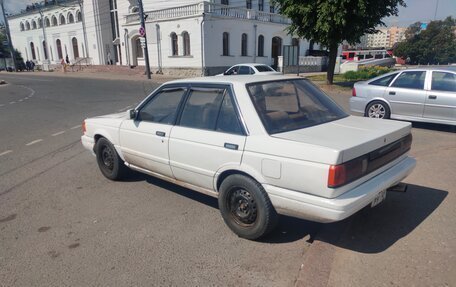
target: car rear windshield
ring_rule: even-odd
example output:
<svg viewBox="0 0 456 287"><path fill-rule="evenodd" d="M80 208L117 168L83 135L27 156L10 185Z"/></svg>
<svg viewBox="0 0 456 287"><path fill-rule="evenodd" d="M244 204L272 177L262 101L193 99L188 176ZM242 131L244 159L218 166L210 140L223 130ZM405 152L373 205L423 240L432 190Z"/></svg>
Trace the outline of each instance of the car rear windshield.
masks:
<svg viewBox="0 0 456 287"><path fill-rule="evenodd" d="M264 65L256 65L255 68L260 72L271 72L271 71L273 72L274 71L271 67Z"/></svg>
<svg viewBox="0 0 456 287"><path fill-rule="evenodd" d="M313 126L340 119L344 117L348 116L342 109L317 87L307 80L301 79L286 80L263 82L248 84L247 89L257 112L265 128L269 134L274 134Z"/></svg>

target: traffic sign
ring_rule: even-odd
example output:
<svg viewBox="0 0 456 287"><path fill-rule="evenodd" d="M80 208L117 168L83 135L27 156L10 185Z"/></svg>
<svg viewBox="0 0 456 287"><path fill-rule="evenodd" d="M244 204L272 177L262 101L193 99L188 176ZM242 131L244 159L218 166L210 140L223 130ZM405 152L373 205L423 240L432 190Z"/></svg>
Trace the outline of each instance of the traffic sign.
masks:
<svg viewBox="0 0 456 287"><path fill-rule="evenodd" d="M145 30L145 28L141 26L139 29L139 33L141 37L144 37L146 33Z"/></svg>

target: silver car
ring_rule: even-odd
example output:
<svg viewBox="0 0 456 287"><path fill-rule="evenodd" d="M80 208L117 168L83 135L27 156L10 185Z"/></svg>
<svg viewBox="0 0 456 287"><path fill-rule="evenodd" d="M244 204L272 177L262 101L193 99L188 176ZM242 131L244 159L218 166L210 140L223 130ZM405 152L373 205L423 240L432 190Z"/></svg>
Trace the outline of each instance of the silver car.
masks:
<svg viewBox="0 0 456 287"><path fill-rule="evenodd" d="M391 118L403 120L444 124L452 125L456 125L456 70L449 68L430 68L410 69L392 72L367 81L358 82L354 85L353 92L353 96L350 100L350 110L353 112L363 113L365 117L390 119Z"/></svg>

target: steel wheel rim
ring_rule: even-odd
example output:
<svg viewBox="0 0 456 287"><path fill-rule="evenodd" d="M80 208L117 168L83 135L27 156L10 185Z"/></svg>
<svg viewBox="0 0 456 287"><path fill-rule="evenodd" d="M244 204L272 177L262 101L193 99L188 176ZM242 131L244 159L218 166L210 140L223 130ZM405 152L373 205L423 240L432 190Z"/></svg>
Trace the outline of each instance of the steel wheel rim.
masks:
<svg viewBox="0 0 456 287"><path fill-rule="evenodd" d="M111 171L114 169L114 156L113 152L111 148L107 146L103 146L103 147L101 151L101 160L105 168Z"/></svg>
<svg viewBox="0 0 456 287"><path fill-rule="evenodd" d="M234 188L229 194L227 202L227 207L230 212L231 216L238 225L245 226L252 226L256 222L257 216L257 205L255 200L253 196L247 190L240 188Z"/></svg>
<svg viewBox="0 0 456 287"><path fill-rule="evenodd" d="M381 104L375 104L371 106L368 111L368 116L371 118L384 118L386 113L386 111L385 107Z"/></svg>

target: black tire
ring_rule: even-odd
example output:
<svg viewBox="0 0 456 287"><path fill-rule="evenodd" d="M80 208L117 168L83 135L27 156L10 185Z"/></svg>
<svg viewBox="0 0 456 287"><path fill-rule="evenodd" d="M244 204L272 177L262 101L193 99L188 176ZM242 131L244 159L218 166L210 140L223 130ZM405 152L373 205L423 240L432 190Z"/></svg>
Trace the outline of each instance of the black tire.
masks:
<svg viewBox="0 0 456 287"><path fill-rule="evenodd" d="M370 103L369 104L366 109L365 114L366 117L372 118L389 119L390 117L390 111L389 106L385 103L381 101L374 101Z"/></svg>
<svg viewBox="0 0 456 287"><path fill-rule="evenodd" d="M249 177L238 174L227 176L221 185L218 200L219 208L222 216L225 222L232 231L240 237L253 240L263 237L273 230L277 223L278 216L269 198L261 184Z"/></svg>
<svg viewBox="0 0 456 287"><path fill-rule="evenodd" d="M107 178L113 180L119 180L124 177L128 170L124 163L117 153L112 143L105 138L100 138L96 144L95 151L98 165L103 175Z"/></svg>

